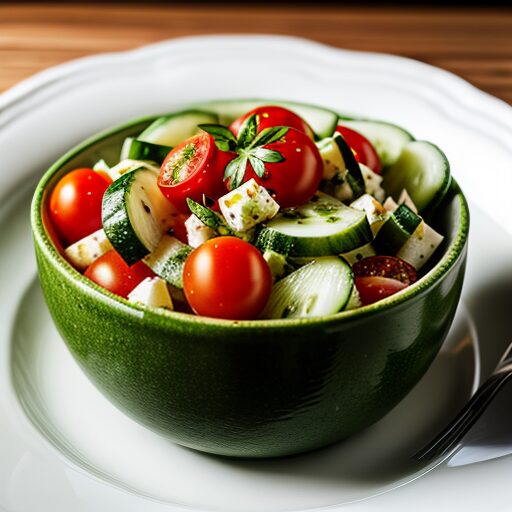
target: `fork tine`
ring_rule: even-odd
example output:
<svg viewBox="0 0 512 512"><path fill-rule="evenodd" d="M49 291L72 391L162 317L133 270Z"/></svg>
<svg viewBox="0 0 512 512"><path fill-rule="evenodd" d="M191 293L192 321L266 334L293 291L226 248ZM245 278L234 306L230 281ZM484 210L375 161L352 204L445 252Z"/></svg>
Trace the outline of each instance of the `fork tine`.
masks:
<svg viewBox="0 0 512 512"><path fill-rule="evenodd" d="M511 342L503 354L499 362L498 363L497 368L499 368L506 362L510 359L512 358L512 342Z"/></svg>

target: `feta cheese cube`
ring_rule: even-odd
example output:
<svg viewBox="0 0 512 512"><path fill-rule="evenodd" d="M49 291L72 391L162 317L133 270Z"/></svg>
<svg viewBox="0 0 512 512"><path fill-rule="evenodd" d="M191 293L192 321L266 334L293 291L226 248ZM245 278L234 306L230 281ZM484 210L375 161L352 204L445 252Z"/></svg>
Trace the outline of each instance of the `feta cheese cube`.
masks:
<svg viewBox="0 0 512 512"><path fill-rule="evenodd" d="M270 195L265 188L260 186L253 178L219 199L220 209L227 223L233 230L243 232L247 231L259 223L270 219L276 215L279 209L279 205Z"/></svg>
<svg viewBox="0 0 512 512"><path fill-rule="evenodd" d="M188 244L192 247L196 248L208 240L214 237L216 234L215 230L205 225L196 215L192 214L185 222L185 228L186 226Z"/></svg>
<svg viewBox="0 0 512 512"><path fill-rule="evenodd" d="M351 207L365 212L374 236L388 217L388 212L381 203L372 196L368 194L364 194L350 204Z"/></svg>
<svg viewBox="0 0 512 512"><path fill-rule="evenodd" d="M443 240L444 237L423 221L422 221L413 233L397 253L396 256L406 261L412 265L418 270L426 263Z"/></svg>
<svg viewBox="0 0 512 512"><path fill-rule="evenodd" d="M72 265L79 270L83 270L90 265L97 259L113 248L103 229L101 229L93 233L76 242L65 249L65 256Z"/></svg>
<svg viewBox="0 0 512 512"><path fill-rule="evenodd" d="M365 165L360 163L359 165L365 182L366 193L370 194L376 198L380 202L384 201L385 197L385 192L381 185L383 178Z"/></svg>
<svg viewBox="0 0 512 512"><path fill-rule="evenodd" d="M148 277L138 284L128 295L128 301L134 303L156 308L162 308L170 310L174 309L173 304L167 285L166 281L159 277Z"/></svg>

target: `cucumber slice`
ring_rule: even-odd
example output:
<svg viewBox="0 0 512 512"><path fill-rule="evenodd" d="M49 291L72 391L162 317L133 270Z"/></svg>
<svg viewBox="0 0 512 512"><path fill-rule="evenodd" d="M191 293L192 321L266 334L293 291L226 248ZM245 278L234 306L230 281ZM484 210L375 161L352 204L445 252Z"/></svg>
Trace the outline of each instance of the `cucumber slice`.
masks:
<svg viewBox="0 0 512 512"><path fill-rule="evenodd" d="M158 118L139 135L138 140L146 142L173 147L195 134L199 131L198 124L215 124L219 122L218 116L214 113L197 110L187 110Z"/></svg>
<svg viewBox="0 0 512 512"><path fill-rule="evenodd" d="M374 244L380 254L389 255L394 255L408 240L422 221L421 217L416 214L405 204L401 204L389 217L379 230L375 239Z"/></svg>
<svg viewBox="0 0 512 512"><path fill-rule="evenodd" d="M112 245L129 265L134 263L156 248L173 214L173 208L161 193L157 184L158 173L146 167L138 167L121 176L109 186L103 197L102 210L102 218L103 228L107 237Z"/></svg>
<svg viewBox="0 0 512 512"><path fill-rule="evenodd" d="M365 136L372 144L377 152L383 166L386 167L392 165L399 157L402 151L407 144L415 139L409 132L396 125L382 121L362 120L340 120L338 124L351 128Z"/></svg>
<svg viewBox="0 0 512 512"><path fill-rule="evenodd" d="M168 154L172 149L172 147L152 143L129 137L124 140L120 155L120 160L129 159L151 161L161 165Z"/></svg>
<svg viewBox="0 0 512 512"><path fill-rule="evenodd" d="M334 314L344 309L350 298L354 284L352 270L346 261L336 255L318 258L288 275L274 285L268 302L262 315L265 318L303 318Z"/></svg>
<svg viewBox="0 0 512 512"><path fill-rule="evenodd" d="M222 100L203 103L195 105L195 107L211 111L219 115L220 123L227 125L242 115L255 108L260 106L269 105L281 106L292 111L304 119L311 127L318 139L328 137L333 134L338 123L338 114L328 109L311 105L293 102L275 100L250 99L246 100Z"/></svg>
<svg viewBox="0 0 512 512"><path fill-rule="evenodd" d="M424 141L413 141L406 146L399 158L386 172L384 176L383 186L387 193L397 200L404 189L408 192L419 212L424 211L427 206L434 207L443 197L450 187L451 176L449 163L444 153L434 144Z"/></svg>
<svg viewBox="0 0 512 512"><path fill-rule="evenodd" d="M348 251L372 241L372 233L364 212L349 207L336 199L318 191L309 202L301 206L284 210L261 228L255 244L263 251L272 250L281 254L293 256L324 256L338 254Z"/></svg>
<svg viewBox="0 0 512 512"><path fill-rule="evenodd" d="M190 253L192 252L193 248L183 243L173 236L168 235L164 235L161 239L156 249L144 258L144 263L149 266L154 273L178 289L183 289L183 269L185 261Z"/></svg>

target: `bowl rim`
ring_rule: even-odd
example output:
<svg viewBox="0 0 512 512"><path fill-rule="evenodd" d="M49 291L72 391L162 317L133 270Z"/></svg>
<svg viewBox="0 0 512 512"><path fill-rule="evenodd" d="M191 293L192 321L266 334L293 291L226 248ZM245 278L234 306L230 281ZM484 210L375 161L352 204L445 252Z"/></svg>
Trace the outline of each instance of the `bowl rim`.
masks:
<svg viewBox="0 0 512 512"><path fill-rule="evenodd" d="M138 117L99 132L89 137L69 150L50 166L38 182L32 199L30 217L34 244L43 252L45 257L68 279L88 294L103 303L120 309L129 316L166 325L175 325L176 320L182 324L215 326L222 328L286 328L300 326L312 326L343 322L364 320L368 316L405 306L421 296L429 289L442 281L442 279L464 254L469 232L469 206L462 191L452 176L451 188L454 192L453 199L459 201L459 220L454 238L438 262L423 276L416 282L401 291L375 303L357 308L328 315L306 318L232 320L201 316L188 313L147 307L132 303L125 299L106 290L88 279L68 262L57 248L45 225L42 213L48 196L47 187L56 174L71 160L94 145L140 124L149 123L162 116L173 114L188 109L198 108L198 104L192 104L174 112Z"/></svg>

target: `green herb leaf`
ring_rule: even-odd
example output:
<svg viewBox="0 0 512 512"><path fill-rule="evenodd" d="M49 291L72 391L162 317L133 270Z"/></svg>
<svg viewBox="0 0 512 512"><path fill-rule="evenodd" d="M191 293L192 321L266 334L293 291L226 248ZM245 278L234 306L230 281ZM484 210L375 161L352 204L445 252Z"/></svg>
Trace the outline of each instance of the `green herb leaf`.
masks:
<svg viewBox="0 0 512 512"><path fill-rule="evenodd" d="M268 149L262 147L258 147L250 152L251 155L263 162L270 163L274 163L284 161L285 159L282 154L277 151Z"/></svg>
<svg viewBox="0 0 512 512"><path fill-rule="evenodd" d="M227 165L224 170L224 180L226 180L230 179L234 175L237 170L241 160L246 157L242 156L244 155L239 155L239 156L230 161Z"/></svg>
<svg viewBox="0 0 512 512"><path fill-rule="evenodd" d="M230 151L235 149L237 142L236 138L233 134L227 127L217 124L201 124L197 126L207 133L213 136L216 145L220 150L225 151Z"/></svg>
<svg viewBox="0 0 512 512"><path fill-rule="evenodd" d="M217 229L221 225L221 221L215 212L204 206L196 202L189 198L186 198L187 204L191 212L208 227L212 229Z"/></svg>
<svg viewBox="0 0 512 512"><path fill-rule="evenodd" d="M254 171L257 176L261 178L264 176L265 172L265 167L263 161L255 156L256 155L249 155L249 160Z"/></svg>
<svg viewBox="0 0 512 512"><path fill-rule="evenodd" d="M253 114L246 119L242 125L239 132L238 139L237 148L242 149L248 147L253 141L256 135L257 130L258 126L257 115Z"/></svg>
<svg viewBox="0 0 512 512"><path fill-rule="evenodd" d="M262 130L252 142L251 147L255 147L262 146L276 142L282 138L288 132L289 128L284 126L278 126L274 127L270 127Z"/></svg>
<svg viewBox="0 0 512 512"><path fill-rule="evenodd" d="M242 182L245 174L248 158L247 154L241 154L234 159L225 167L224 174L224 180L227 180L227 185L229 190L233 190L233 189L238 187Z"/></svg>

